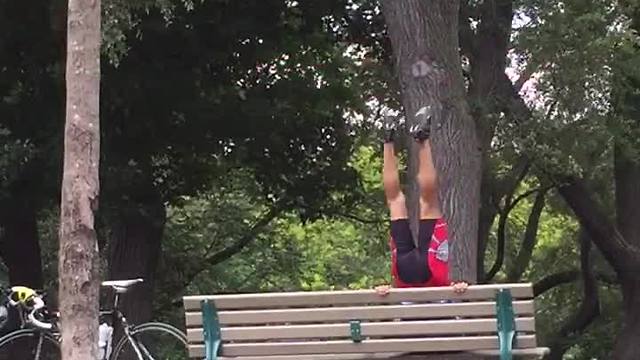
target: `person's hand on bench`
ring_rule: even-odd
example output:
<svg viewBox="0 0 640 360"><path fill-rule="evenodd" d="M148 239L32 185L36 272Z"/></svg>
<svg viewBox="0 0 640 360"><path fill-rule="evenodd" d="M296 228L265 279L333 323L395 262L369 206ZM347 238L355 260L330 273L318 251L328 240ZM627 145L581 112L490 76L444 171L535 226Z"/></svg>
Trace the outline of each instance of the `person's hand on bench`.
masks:
<svg viewBox="0 0 640 360"><path fill-rule="evenodd" d="M460 294L464 293L468 288L469 284L467 282L463 281L459 281L457 282L452 282L451 285L452 286L455 293Z"/></svg>
<svg viewBox="0 0 640 360"><path fill-rule="evenodd" d="M453 282L452 281L451 286L453 289L454 293L459 294L464 293L467 289L469 285L467 282L463 281L459 281L457 282ZM374 288L377 294L381 296L386 296L390 293L391 289L391 285L379 285Z"/></svg>
<svg viewBox="0 0 640 360"><path fill-rule="evenodd" d="M385 296L389 294L391 289L391 286L389 285L379 285L375 287L375 289L376 293L381 296Z"/></svg>

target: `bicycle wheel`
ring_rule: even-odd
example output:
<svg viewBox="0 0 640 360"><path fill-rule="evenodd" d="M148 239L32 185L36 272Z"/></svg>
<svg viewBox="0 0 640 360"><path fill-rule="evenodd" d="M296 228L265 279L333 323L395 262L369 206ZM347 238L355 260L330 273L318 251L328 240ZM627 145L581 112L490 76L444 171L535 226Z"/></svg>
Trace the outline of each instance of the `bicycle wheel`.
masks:
<svg viewBox="0 0 640 360"><path fill-rule="evenodd" d="M186 344L186 335L178 329L170 325L162 323L146 323L134 327L130 332L132 337L143 355L142 359L138 358L131 343L125 335L120 339L115 347L111 356L111 360L185 360L189 359Z"/></svg>
<svg viewBox="0 0 640 360"><path fill-rule="evenodd" d="M53 336L43 331L31 329L23 329L8 334L0 338L0 360L14 360L18 359L25 360L61 360L59 343Z"/></svg>

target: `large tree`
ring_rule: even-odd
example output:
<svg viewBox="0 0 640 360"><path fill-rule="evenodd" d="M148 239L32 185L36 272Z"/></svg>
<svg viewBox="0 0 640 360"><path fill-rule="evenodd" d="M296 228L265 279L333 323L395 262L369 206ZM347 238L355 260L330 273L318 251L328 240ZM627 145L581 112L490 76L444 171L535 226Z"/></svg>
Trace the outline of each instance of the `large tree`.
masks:
<svg viewBox="0 0 640 360"><path fill-rule="evenodd" d="M67 108L65 130L64 163L61 200L59 273L60 277L60 303L62 342L62 360L82 360L97 359L98 344L99 283L98 250L94 220L94 213L98 205L99 183L100 140L99 102L100 96L100 69L101 13L100 1L90 0L70 0L68 8L68 34L66 79L67 91Z"/></svg>
<svg viewBox="0 0 640 360"><path fill-rule="evenodd" d="M458 43L458 19L459 1L425 1L413 0L397 1L382 1L382 10L386 20L402 95L402 102L408 125L415 122L415 114L423 107L433 114L432 138L434 161L439 174L439 195L443 210L449 224L452 253L452 277L475 282L477 258L476 235L478 231L478 212L480 200L480 178L481 164L480 151L475 127L467 104ZM416 152L413 145L410 155L411 165L415 172ZM415 194L412 203L416 203ZM416 211L411 211L414 218Z"/></svg>

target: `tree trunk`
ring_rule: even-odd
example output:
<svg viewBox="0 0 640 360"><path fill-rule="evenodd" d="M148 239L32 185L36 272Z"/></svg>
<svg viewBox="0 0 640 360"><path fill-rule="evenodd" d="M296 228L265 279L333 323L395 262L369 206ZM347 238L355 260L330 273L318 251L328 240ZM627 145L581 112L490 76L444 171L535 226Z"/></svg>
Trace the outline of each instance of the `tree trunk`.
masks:
<svg viewBox="0 0 640 360"><path fill-rule="evenodd" d="M583 297L582 302L576 313L571 317L551 339L549 347L551 351L545 358L545 360L562 360L565 354L575 343L577 339L586 329L600 314L600 305L596 277L593 271L591 261L591 240L587 232L582 228L579 234L580 249L581 271L583 283Z"/></svg>
<svg viewBox="0 0 640 360"><path fill-rule="evenodd" d="M152 320L152 305L153 293L156 271L161 251L161 243L166 217L165 208L161 200L157 199L151 203L123 212L119 215L110 238L109 265L110 279L116 280L125 279L144 278L144 283L136 286L121 298L120 306L129 321L136 323Z"/></svg>
<svg viewBox="0 0 640 360"><path fill-rule="evenodd" d="M640 267L640 248L629 243L622 233L633 235L632 225L624 230L620 229L609 220L607 215L592 198L588 190L580 179L570 178L566 185L560 187L559 192L573 210L583 227L589 232L590 236L609 264L614 268L621 282L624 304L622 311L623 326L616 343L612 356L612 360L622 360L633 359L640 350L637 340L640 336L640 280L636 277ZM619 165L626 163L616 159L616 182L620 182L625 175L618 174L630 169ZM633 210L630 208L620 209L620 203L630 207L635 206L633 202L625 202L617 200L618 214ZM616 189L616 198L628 196L623 189L631 184L620 184ZM617 157L621 155L616 153Z"/></svg>
<svg viewBox="0 0 640 360"><path fill-rule="evenodd" d="M9 281L11 285L16 285L27 286L36 289L43 289L43 279L42 266L36 216L36 212L31 203L20 204L20 201L11 201L5 210L2 217L2 227L4 231L0 244L0 254L9 271ZM14 199L19 200L25 201L23 199Z"/></svg>
<svg viewBox="0 0 640 360"><path fill-rule="evenodd" d="M595 200L582 179L570 177L564 180L565 184L559 187L558 191L574 213L581 224L588 233L593 242L598 248L606 260L614 269L620 278L627 273L633 273L640 269L640 249L628 243L621 233L618 228L610 219L609 213L603 210Z"/></svg>
<svg viewBox="0 0 640 360"><path fill-rule="evenodd" d="M504 75L507 62L507 55L510 41L513 10L513 0L486 0L477 6L481 16L476 35L468 41L471 45L467 52L471 66L470 73L469 96L472 112L478 128L478 137L484 153L487 154L490 149L500 111L504 110L506 101L502 100L504 96L501 90L501 80ZM468 0L463 0L465 7L471 6ZM474 32L460 32L460 35L464 36Z"/></svg>
<svg viewBox="0 0 640 360"><path fill-rule="evenodd" d="M60 280L61 346L62 360L85 360L98 359L98 300L99 284L98 249L94 221L94 212L97 208L99 189L100 134L99 117L101 10L99 0L69 0L68 13L68 34L66 78L67 94L63 174L61 198L59 268Z"/></svg>
<svg viewBox="0 0 640 360"><path fill-rule="evenodd" d="M636 359L640 353L640 342L637 341L640 339L640 280L636 274L629 274L621 278L621 285L623 296L623 305L622 328L617 338L613 353L613 360L621 360Z"/></svg>
<svg viewBox="0 0 640 360"><path fill-rule="evenodd" d="M450 271L452 279L464 279L472 282L476 281L478 220L480 195L481 161L476 130L467 105L458 46L458 17L459 1L383 0L382 8L394 52L395 61L402 94L404 108L408 124L412 124L419 109L429 106L433 111L434 119L431 138L435 165L439 173L440 202L449 225L449 236L451 243ZM416 153L415 144L411 152Z"/></svg>
<svg viewBox="0 0 640 360"><path fill-rule="evenodd" d="M511 23L513 15L512 0L491 0L473 4L468 0L462 0L460 5L459 36L462 53L469 59L470 67L470 74L468 94L472 114L478 130L478 137L482 153L482 163L487 167L482 170L481 193L481 203L479 213L477 263L477 277L480 282L485 282L485 254L489 233L497 212L494 201L494 196L505 196L496 192L500 189L497 185L496 172L489 166L490 162L491 141L494 137L495 130L499 113L504 106L505 101L501 100L504 96L501 86L501 81L505 71L508 48L511 34ZM469 19L472 12L479 12L481 16L477 31L472 30Z"/></svg>
<svg viewBox="0 0 640 360"><path fill-rule="evenodd" d="M621 146L617 145L614 152L614 167L616 191L616 216L618 228L624 240L636 250L640 249L640 223L637 219L637 215L640 210L640 163L629 156ZM625 266L623 272L619 274L623 296L623 327L617 339L614 351L614 359L628 359L637 358L637 354L640 353L640 345L638 341L640 337L640 280L638 276L639 262L635 261L631 266Z"/></svg>
<svg viewBox="0 0 640 360"><path fill-rule="evenodd" d="M637 218L640 207L640 163L630 158L620 146L616 146L614 152L615 195L616 214L617 224L621 234L627 242L633 245L637 248L640 248L640 222Z"/></svg>
<svg viewBox="0 0 640 360"><path fill-rule="evenodd" d="M485 267L486 253L490 232L496 216L497 214L497 210L493 204L491 204L491 196L484 196L488 193L481 189L482 202L480 206L479 215L479 220L477 242L477 280L480 284L485 282Z"/></svg>

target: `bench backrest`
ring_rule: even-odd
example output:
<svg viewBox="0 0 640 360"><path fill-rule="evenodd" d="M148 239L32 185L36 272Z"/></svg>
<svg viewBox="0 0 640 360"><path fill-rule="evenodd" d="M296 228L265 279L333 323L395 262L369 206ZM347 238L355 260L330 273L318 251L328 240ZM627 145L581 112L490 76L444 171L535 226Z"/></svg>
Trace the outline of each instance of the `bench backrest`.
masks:
<svg viewBox="0 0 640 360"><path fill-rule="evenodd" d="M533 293L531 284L471 285L464 294L454 294L451 288L393 289L388 296L382 297L370 290L244 294L184 297L189 352L191 357L204 357L203 304L212 311L212 319L220 328L211 330L221 338L221 355L228 357L281 355L361 353L499 350L496 296L500 289L506 289L515 317L508 326L514 325L517 332L516 348L536 348Z"/></svg>

